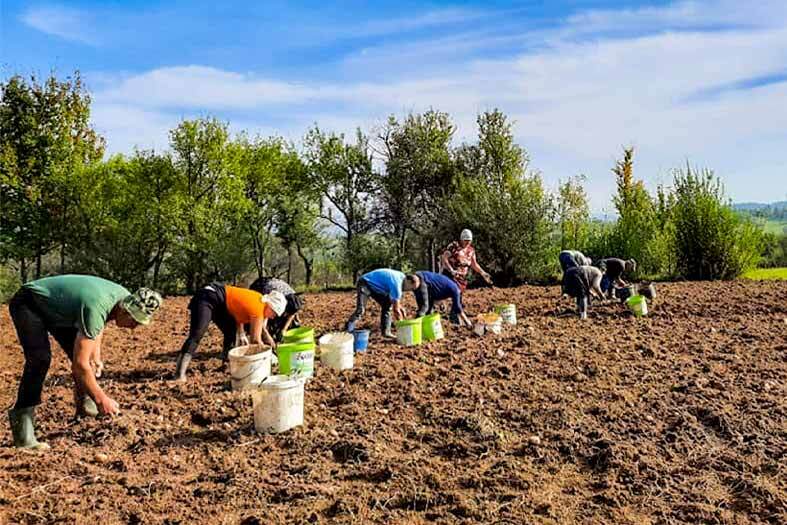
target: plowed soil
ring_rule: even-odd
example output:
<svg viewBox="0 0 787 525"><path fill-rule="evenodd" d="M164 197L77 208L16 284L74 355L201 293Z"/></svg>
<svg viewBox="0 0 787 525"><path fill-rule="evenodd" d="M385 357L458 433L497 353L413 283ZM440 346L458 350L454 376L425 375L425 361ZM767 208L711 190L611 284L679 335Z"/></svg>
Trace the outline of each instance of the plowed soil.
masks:
<svg viewBox="0 0 787 525"><path fill-rule="evenodd" d="M57 347L38 413L38 436L53 446L47 454L14 450L5 420L0 427L0 522L15 523L386 523L787 523L787 283L726 282L661 284L649 318L635 319L618 304L594 305L588 322L569 316L574 304L560 300L558 288L475 289L466 295L467 310L476 315L503 301L517 303L520 323L502 334L482 337L446 325L447 339L415 348L398 347L373 336L369 352L357 356L354 370L337 373L318 366L316 377L307 384L305 426L279 435L256 435L249 396L232 392L219 358L219 333L212 328L193 364L188 384L170 382L176 354L187 331L187 298L170 298L152 326L130 332L111 327L105 337L106 374L99 382L121 405L122 415L113 419L74 420L68 359ZM11 406L23 361L6 307L0 313L0 405ZM350 292L309 295L304 320L320 333L339 329L354 305ZM364 322L376 327L378 310L372 307Z"/></svg>

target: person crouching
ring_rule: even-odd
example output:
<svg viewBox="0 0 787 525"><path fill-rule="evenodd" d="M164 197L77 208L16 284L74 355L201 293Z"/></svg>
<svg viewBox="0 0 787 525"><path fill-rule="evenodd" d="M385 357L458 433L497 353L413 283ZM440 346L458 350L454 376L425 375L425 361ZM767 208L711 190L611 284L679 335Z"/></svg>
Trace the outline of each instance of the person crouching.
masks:
<svg viewBox="0 0 787 525"><path fill-rule="evenodd" d="M249 344L243 328L244 324L250 324L251 345L264 343L273 348L277 347L267 328L269 320L283 314L286 307L286 299L280 292L274 291L265 296L253 290L224 285L220 283L211 283L196 292L189 303L190 317L189 335L183 344L176 363L175 380L185 381L188 366L211 322L215 323L223 335L222 360L227 361L229 350L238 343Z"/></svg>
<svg viewBox="0 0 787 525"><path fill-rule="evenodd" d="M602 301L604 296L600 286L603 275L600 269L592 266L577 266L567 269L563 276L562 285L564 293L576 299L577 309L577 313L581 319L587 319L587 313L592 297Z"/></svg>

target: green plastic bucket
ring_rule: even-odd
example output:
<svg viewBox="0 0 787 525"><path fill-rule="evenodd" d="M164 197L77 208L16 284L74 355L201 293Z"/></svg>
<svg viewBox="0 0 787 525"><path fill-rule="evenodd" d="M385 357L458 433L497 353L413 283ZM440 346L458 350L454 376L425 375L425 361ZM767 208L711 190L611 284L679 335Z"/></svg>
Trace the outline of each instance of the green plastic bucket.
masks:
<svg viewBox="0 0 787 525"><path fill-rule="evenodd" d="M422 333L424 341L435 341L444 337L441 321L441 317L439 313L432 313L434 314L427 315L422 318Z"/></svg>
<svg viewBox="0 0 787 525"><path fill-rule="evenodd" d="M642 317L648 314L647 306L647 302L644 296L638 295L630 297L626 300L626 304L636 317Z"/></svg>
<svg viewBox="0 0 787 525"><path fill-rule="evenodd" d="M504 324L515 325L517 324L517 310L515 304L500 304L495 306L495 313L499 314Z"/></svg>
<svg viewBox="0 0 787 525"><path fill-rule="evenodd" d="M283 333L283 343L308 343L306 342L314 343L314 332L313 328L303 327L291 329Z"/></svg>
<svg viewBox="0 0 787 525"><path fill-rule="evenodd" d="M404 346L413 346L420 345L422 341L422 320L420 319L404 320L396 322L397 337L398 343Z"/></svg>
<svg viewBox="0 0 787 525"><path fill-rule="evenodd" d="M279 365L279 374L286 375L297 374L303 377L312 377L314 370L315 346L313 342L310 343L283 343L277 346L277 350Z"/></svg>

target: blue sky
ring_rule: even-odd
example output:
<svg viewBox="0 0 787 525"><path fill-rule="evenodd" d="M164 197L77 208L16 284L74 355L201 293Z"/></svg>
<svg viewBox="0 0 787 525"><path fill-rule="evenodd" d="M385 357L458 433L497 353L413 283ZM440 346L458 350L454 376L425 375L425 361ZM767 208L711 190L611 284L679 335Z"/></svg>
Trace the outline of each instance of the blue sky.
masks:
<svg viewBox="0 0 787 525"><path fill-rule="evenodd" d="M61 76L79 68L94 96L93 121L113 152L131 152L135 147L165 149L168 132L180 119L211 114L230 122L233 130L265 135L276 134L297 141L314 122L327 129L350 133L357 125L370 132L390 115L434 108L449 112L457 124L456 143L474 138L476 113L498 107L515 119L517 139L530 153L532 168L541 171L549 186L577 173L586 175L593 210L609 209L614 182L610 169L624 144L637 147L637 175L652 185L670 182L670 170L687 162L717 170L735 201L787 199L787 1L759 0L743 4L737 0L619 1L569 0L466 2L256 2L34 1L1 0L0 75L58 72Z"/></svg>

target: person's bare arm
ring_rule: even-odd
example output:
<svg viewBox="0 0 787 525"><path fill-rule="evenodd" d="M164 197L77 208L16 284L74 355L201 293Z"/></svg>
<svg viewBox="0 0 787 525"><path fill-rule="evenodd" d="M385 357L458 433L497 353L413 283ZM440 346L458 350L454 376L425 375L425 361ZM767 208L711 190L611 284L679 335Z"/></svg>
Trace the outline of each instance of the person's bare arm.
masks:
<svg viewBox="0 0 787 525"><path fill-rule="evenodd" d="M469 327L467 328L472 328L472 324L464 311L462 311L459 315L460 322L464 324L463 325Z"/></svg>
<svg viewBox="0 0 787 525"><path fill-rule="evenodd" d="M87 394L95 401L100 413L110 415L117 414L119 408L117 403L103 392L97 382L90 363L95 351L97 344L97 340L87 338L80 331L76 338L74 346L74 353L72 363L72 372L74 379Z"/></svg>
<svg viewBox="0 0 787 525"><path fill-rule="evenodd" d="M602 290L600 285L603 275L599 272L594 275L594 276L590 284L590 293L596 298L600 300L604 300L604 294Z"/></svg>
<svg viewBox="0 0 787 525"><path fill-rule="evenodd" d="M393 314L396 321L401 320L406 318L406 312L402 305L400 300L393 300L392 303Z"/></svg>
<svg viewBox="0 0 787 525"><path fill-rule="evenodd" d="M282 329L282 333L288 331L290 327L296 316L295 314L288 316L286 321Z"/></svg>
<svg viewBox="0 0 787 525"><path fill-rule="evenodd" d="M102 358L102 348L103 332L96 337L95 342L95 346L91 360L91 364L95 374L95 377L100 378L103 373L104 365Z"/></svg>
<svg viewBox="0 0 787 525"><path fill-rule="evenodd" d="M451 274L455 273L454 269L451 265L449 260L450 258L449 251L445 250L442 255L441 257L441 261L444 268L448 270Z"/></svg>
<svg viewBox="0 0 787 525"><path fill-rule="evenodd" d="M473 253L470 266L476 272L489 284L492 284L491 277L478 263L476 257L475 253Z"/></svg>
<svg viewBox="0 0 787 525"><path fill-rule="evenodd" d="M262 344L263 342L273 348L277 346L267 329L267 318L251 318L251 335L252 337L251 344Z"/></svg>

